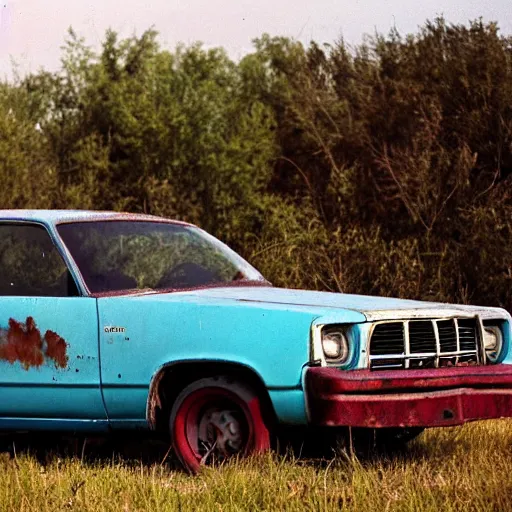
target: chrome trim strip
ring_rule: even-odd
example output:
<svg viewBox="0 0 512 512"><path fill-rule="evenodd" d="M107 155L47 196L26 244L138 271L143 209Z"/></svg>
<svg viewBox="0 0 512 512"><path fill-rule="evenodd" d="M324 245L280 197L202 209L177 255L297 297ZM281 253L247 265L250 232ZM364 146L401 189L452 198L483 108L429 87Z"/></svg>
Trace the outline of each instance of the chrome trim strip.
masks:
<svg viewBox="0 0 512 512"><path fill-rule="evenodd" d="M409 326L409 322L408 320L403 323L404 337L404 354L405 356L409 355L410 357L410 347ZM409 367L410 359L407 357L405 360L405 368L408 369Z"/></svg>
<svg viewBox="0 0 512 512"><path fill-rule="evenodd" d="M478 330L477 347L479 350L477 354L477 359L480 364L487 364L487 359L483 339L484 341L484 328L483 321L482 317L478 316L477 319Z"/></svg>
<svg viewBox="0 0 512 512"><path fill-rule="evenodd" d="M459 319L455 318L454 321L456 336L456 342L457 352L460 352L460 338L459 331L458 320ZM457 355L456 360L456 365L459 361L459 358ZM477 361L478 359L478 353L477 355Z"/></svg>
<svg viewBox="0 0 512 512"><path fill-rule="evenodd" d="M437 323L437 318L436 320L432 320L432 322L436 343L436 358L434 363L436 368L439 367L439 358L441 351L440 340L438 328Z"/></svg>
<svg viewBox="0 0 512 512"><path fill-rule="evenodd" d="M311 327L310 342L310 363L318 364L321 366L326 366L326 361L322 345L322 330L325 324L320 324L314 325L314 323Z"/></svg>

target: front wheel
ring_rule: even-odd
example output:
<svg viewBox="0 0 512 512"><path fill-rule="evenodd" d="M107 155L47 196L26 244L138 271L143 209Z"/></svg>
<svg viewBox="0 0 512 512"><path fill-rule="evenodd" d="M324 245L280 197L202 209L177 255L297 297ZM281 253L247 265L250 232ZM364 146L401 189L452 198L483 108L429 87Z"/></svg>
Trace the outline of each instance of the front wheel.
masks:
<svg viewBox="0 0 512 512"><path fill-rule="evenodd" d="M222 377L200 379L187 386L176 399L172 408L170 418L170 431L174 451L186 469L196 473L204 463L222 462L234 457L244 457L253 453L264 451L270 449L270 432L263 418L263 408L260 398L249 386L223 375Z"/></svg>

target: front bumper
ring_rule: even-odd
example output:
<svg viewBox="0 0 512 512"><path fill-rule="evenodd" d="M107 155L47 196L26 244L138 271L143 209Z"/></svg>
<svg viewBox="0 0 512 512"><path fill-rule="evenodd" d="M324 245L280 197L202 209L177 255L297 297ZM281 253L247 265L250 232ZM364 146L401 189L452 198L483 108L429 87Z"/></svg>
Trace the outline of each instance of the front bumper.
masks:
<svg viewBox="0 0 512 512"><path fill-rule="evenodd" d="M506 417L512 417L512 365L440 368L425 370L371 371L367 370L344 371L335 368L315 367L307 368L305 376L306 396L309 420L313 425L367 427L428 427L458 425L470 421Z"/></svg>

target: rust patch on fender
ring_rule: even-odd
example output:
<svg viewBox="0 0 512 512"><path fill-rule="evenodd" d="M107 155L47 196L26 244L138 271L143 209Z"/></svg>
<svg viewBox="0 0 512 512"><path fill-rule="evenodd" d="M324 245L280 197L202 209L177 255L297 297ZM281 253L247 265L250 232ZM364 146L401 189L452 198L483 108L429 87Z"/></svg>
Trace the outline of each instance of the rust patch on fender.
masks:
<svg viewBox="0 0 512 512"><path fill-rule="evenodd" d="M154 378L150 385L150 391L148 399L146 415L151 430L155 430L157 425L157 410L162 410L162 404L159 387L166 371L162 370Z"/></svg>
<svg viewBox="0 0 512 512"><path fill-rule="evenodd" d="M68 363L67 349L68 345L65 340L56 333L49 330L42 336L33 318L28 316L25 323L19 322L10 317L9 322L9 327L7 331L0 332L0 360L8 361L11 365L18 360L26 371L32 367L41 367L45 362L45 360L53 362L56 368L66 368Z"/></svg>

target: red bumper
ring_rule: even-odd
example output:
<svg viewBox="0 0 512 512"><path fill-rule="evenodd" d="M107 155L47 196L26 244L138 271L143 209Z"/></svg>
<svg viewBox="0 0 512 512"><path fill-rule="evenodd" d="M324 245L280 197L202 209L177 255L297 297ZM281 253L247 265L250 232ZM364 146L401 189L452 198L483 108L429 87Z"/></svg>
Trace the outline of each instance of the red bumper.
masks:
<svg viewBox="0 0 512 512"><path fill-rule="evenodd" d="M440 368L429 370L370 371L366 370L344 371L333 368L312 367L307 369L305 379L310 422L316 425L366 427L395 427L418 426L428 427L456 425L475 420L505 417L512 417L512 365L495 365L493 366Z"/></svg>

